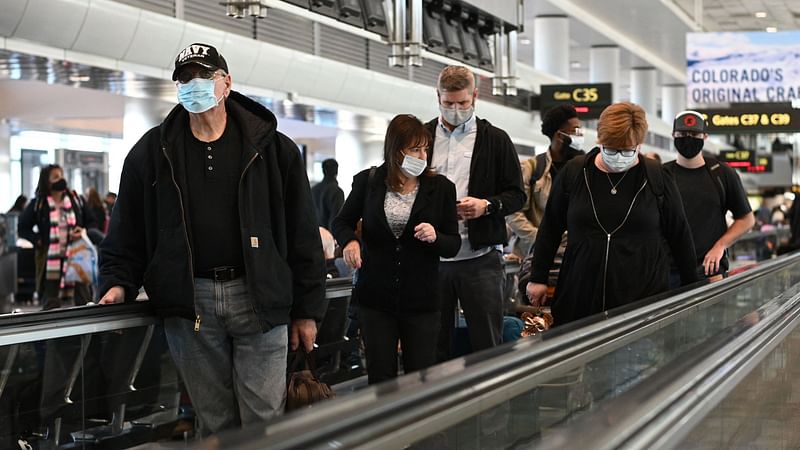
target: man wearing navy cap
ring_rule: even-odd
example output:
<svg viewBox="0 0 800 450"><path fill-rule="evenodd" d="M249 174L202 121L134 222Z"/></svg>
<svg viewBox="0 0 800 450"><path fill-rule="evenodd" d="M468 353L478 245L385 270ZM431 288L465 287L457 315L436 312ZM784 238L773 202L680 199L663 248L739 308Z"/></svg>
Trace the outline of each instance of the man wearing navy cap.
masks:
<svg viewBox="0 0 800 450"><path fill-rule="evenodd" d="M228 428L260 422L282 412L284 401L287 346L312 351L318 322L326 310L324 295L325 263L316 222L306 220L314 214L309 185L301 155L294 143L276 130L277 120L268 109L231 89L232 79L225 60L212 45L196 43L185 48L177 55L173 74L179 103L161 124L147 132L127 155L107 237L100 246L101 305L133 301L143 285L158 314L164 317L164 326L171 354L182 376L205 435Z"/></svg>
<svg viewBox="0 0 800 450"><path fill-rule="evenodd" d="M722 164L710 155L703 155L702 150L707 137L705 117L696 111L683 111L676 116L673 126L673 135L675 146L678 152L677 159L664 165L667 170L672 173L681 194L687 218L691 228L698 257L698 270L707 277L719 274L724 275L729 266L726 254L727 248L753 227L755 220L744 189L737 173L726 164ZM729 228L725 217L730 210L734 219Z"/></svg>

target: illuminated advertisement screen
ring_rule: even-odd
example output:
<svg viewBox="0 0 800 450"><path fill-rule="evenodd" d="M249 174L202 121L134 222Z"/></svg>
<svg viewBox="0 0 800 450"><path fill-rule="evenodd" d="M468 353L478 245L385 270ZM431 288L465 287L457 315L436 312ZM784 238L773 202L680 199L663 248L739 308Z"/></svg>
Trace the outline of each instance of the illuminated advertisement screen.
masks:
<svg viewBox="0 0 800 450"><path fill-rule="evenodd" d="M761 32L687 33L686 47L687 63L687 103L692 106L703 104L738 103L780 103L800 100L800 30L774 33Z"/></svg>

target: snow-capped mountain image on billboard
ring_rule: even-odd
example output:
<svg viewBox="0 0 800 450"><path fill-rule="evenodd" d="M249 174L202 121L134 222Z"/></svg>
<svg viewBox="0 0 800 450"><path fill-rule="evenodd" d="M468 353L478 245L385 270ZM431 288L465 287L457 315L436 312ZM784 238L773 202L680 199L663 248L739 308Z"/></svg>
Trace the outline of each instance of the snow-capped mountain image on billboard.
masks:
<svg viewBox="0 0 800 450"><path fill-rule="evenodd" d="M689 105L706 105L723 103L788 102L800 99L800 30L791 32L687 33L687 100Z"/></svg>

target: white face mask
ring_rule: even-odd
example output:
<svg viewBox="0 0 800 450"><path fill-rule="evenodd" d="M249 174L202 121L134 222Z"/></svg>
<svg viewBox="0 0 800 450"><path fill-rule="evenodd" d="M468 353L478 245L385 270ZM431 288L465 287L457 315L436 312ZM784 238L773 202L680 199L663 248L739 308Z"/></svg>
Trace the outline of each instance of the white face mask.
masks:
<svg viewBox="0 0 800 450"><path fill-rule="evenodd" d="M569 138L570 142L569 147L573 148L574 150L583 151L583 147L585 142L583 135L572 135L564 133L559 131L562 135Z"/></svg>
<svg viewBox="0 0 800 450"><path fill-rule="evenodd" d="M450 108L446 108L440 104L440 111L444 120L451 125L455 126L459 126L463 124L469 120L472 116L474 112L474 107L472 106L466 109L459 109L456 107Z"/></svg>
<svg viewBox="0 0 800 450"><path fill-rule="evenodd" d="M609 155L601 149L601 155L604 163L611 172L622 172L630 168L635 162L638 156L638 152L636 152L631 156L623 156L623 154L618 152L614 155Z"/></svg>
<svg viewBox="0 0 800 450"><path fill-rule="evenodd" d="M427 166L427 162L421 159L407 155L405 155L403 161L401 165L401 169L406 176L413 177L417 177L421 175L425 170Z"/></svg>

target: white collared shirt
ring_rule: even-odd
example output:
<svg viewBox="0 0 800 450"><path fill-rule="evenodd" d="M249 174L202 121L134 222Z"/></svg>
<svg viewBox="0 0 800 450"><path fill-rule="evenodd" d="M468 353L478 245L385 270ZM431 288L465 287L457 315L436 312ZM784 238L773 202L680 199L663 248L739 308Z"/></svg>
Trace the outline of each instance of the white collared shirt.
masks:
<svg viewBox="0 0 800 450"><path fill-rule="evenodd" d="M451 131L447 128L439 117L436 129L433 151L432 167L437 173L445 176L456 185L456 201L468 196L468 189L472 157L477 135L477 123L474 113L471 118ZM442 261L457 261L471 259L484 255L492 250L490 246L476 250L472 250L468 237L466 221L461 220L459 224L459 232L462 240L461 247L457 255L452 258L441 258Z"/></svg>

